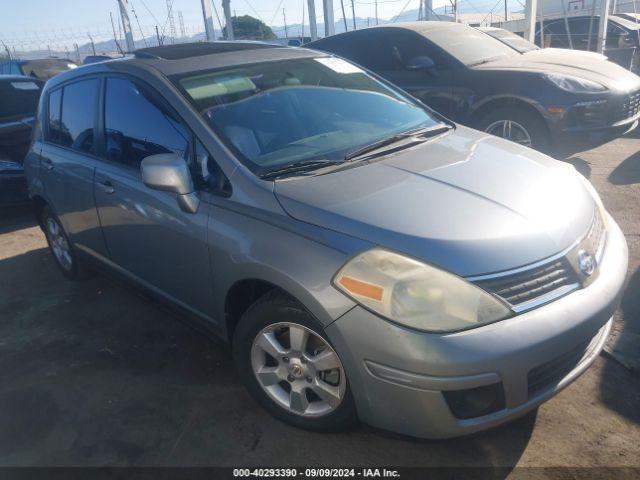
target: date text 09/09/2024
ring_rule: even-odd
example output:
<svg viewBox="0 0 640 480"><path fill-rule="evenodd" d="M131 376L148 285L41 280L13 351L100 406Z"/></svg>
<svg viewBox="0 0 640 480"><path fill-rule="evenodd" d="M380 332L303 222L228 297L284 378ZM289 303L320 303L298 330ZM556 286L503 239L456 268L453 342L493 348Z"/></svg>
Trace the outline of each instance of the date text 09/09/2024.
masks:
<svg viewBox="0 0 640 480"><path fill-rule="evenodd" d="M236 478L248 477L269 478L295 478L299 477L316 478L355 478L359 477L366 478L400 478L398 470L382 468L307 468L303 470L299 470L294 468L268 468L242 469L233 469L233 476Z"/></svg>

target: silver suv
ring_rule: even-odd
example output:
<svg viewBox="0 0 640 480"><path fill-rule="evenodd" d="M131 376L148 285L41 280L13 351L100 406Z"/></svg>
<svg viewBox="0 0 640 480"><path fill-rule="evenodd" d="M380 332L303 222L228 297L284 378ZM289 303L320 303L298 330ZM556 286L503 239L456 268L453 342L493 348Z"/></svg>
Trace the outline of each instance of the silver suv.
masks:
<svg viewBox="0 0 640 480"><path fill-rule="evenodd" d="M538 406L577 378L593 362L606 340L625 277L628 253L624 237L588 182L571 167L519 145L453 124L383 80L342 59L317 52L250 43L222 43L167 46L141 50L129 58L80 67L51 79L44 88L30 152L25 164L31 199L58 266L67 277L77 279L88 264L105 266L175 305L231 343L238 371L252 396L275 416L298 427L339 431L360 419L374 426L415 436L441 438L478 431L516 417Z"/></svg>

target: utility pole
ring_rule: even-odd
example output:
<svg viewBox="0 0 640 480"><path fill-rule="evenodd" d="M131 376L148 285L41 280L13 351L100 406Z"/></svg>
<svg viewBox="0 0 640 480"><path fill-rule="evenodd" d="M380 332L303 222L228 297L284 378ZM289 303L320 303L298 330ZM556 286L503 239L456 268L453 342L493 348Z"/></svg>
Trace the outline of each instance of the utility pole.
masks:
<svg viewBox="0 0 640 480"><path fill-rule="evenodd" d="M454 0L454 20L457 24L459 21L458 2L458 0Z"/></svg>
<svg viewBox="0 0 640 480"><path fill-rule="evenodd" d="M171 38L171 43L175 43L175 39L177 35L176 31L174 18L173 13L173 0L166 0L167 12L167 18L169 25L169 30Z"/></svg>
<svg viewBox="0 0 640 480"><path fill-rule="evenodd" d="M124 54L124 53L118 41L114 22L112 12L110 12L110 19L112 27L114 39L116 46L117 49L120 54Z"/></svg>
<svg viewBox="0 0 640 480"><path fill-rule="evenodd" d="M185 31L185 27L184 22L182 11L178 11L178 19L180 31L180 38L183 39L184 39L186 35Z"/></svg>
<svg viewBox="0 0 640 480"><path fill-rule="evenodd" d="M87 35L89 37L92 49L92 52L95 57L96 53L95 45L94 41L92 37L88 32Z"/></svg>
<svg viewBox="0 0 640 480"><path fill-rule="evenodd" d="M610 0L600 0L601 6L600 18L598 35L597 52L601 54L604 52L606 43L607 33L607 29L609 16L610 4Z"/></svg>
<svg viewBox="0 0 640 480"><path fill-rule="evenodd" d="M211 0L201 0L202 11L207 41L211 42L215 41L215 35L211 7Z"/></svg>
<svg viewBox="0 0 640 480"><path fill-rule="evenodd" d="M285 9L283 8L282 10L284 26L285 34L285 38L288 38L288 31L287 27L286 18Z"/></svg>
<svg viewBox="0 0 640 480"><path fill-rule="evenodd" d="M424 20L428 21L432 19L432 10L433 12L432 5L432 0L424 0Z"/></svg>
<svg viewBox="0 0 640 480"><path fill-rule="evenodd" d="M344 27L345 28L345 32L348 31L347 23L346 18L345 10L344 5L344 0L340 0L341 7L342 11Z"/></svg>
<svg viewBox="0 0 640 480"><path fill-rule="evenodd" d="M506 22L508 19L508 0L504 0L504 21Z"/></svg>
<svg viewBox="0 0 640 480"><path fill-rule="evenodd" d="M308 0L308 13L310 28L310 32L311 40L314 41L318 39L317 32L316 14L315 9L315 0Z"/></svg>
<svg viewBox="0 0 640 480"><path fill-rule="evenodd" d="M302 0L302 13L301 32L301 46L304 42L305 24L305 0Z"/></svg>
<svg viewBox="0 0 640 480"><path fill-rule="evenodd" d="M135 50L135 47L129 18L125 3L128 0L118 0L118 3L120 11L121 21L125 37L126 46L129 53Z"/></svg>
<svg viewBox="0 0 640 480"><path fill-rule="evenodd" d="M351 0L351 4L353 23L353 29L356 30L357 30L356 22L355 9L354 4L354 0Z"/></svg>
<svg viewBox="0 0 640 480"><path fill-rule="evenodd" d="M226 30L226 40L234 40L234 33L233 24L230 7L230 0L222 0L222 4L225 18Z"/></svg>
<svg viewBox="0 0 640 480"><path fill-rule="evenodd" d="M535 42L536 19L537 5L537 0L526 0L525 11L525 25L524 38L531 42Z"/></svg>
<svg viewBox="0 0 640 480"><path fill-rule="evenodd" d="M335 34L333 2L332 0L323 0L324 26L325 24L325 37L327 37Z"/></svg>
<svg viewBox="0 0 640 480"><path fill-rule="evenodd" d="M375 0L375 21L376 27L378 24L378 0Z"/></svg>
<svg viewBox="0 0 640 480"><path fill-rule="evenodd" d="M158 26L156 24L155 28L156 34L158 45L158 46L162 46L162 41L159 32Z"/></svg>
<svg viewBox="0 0 640 480"><path fill-rule="evenodd" d="M74 46L76 54L78 64L82 63L81 62L81 57L78 44L76 43L74 43Z"/></svg>

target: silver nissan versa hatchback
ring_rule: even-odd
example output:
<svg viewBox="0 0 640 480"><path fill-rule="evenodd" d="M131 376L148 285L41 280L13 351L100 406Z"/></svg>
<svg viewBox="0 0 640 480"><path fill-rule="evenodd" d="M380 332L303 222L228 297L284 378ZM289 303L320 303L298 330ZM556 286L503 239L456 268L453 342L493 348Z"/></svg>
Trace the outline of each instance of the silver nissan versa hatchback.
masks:
<svg viewBox="0 0 640 480"><path fill-rule="evenodd" d="M129 58L84 66L54 77L44 88L26 169L31 199L58 266L66 276L77 279L88 264L105 266L171 303L231 343L238 372L251 395L273 415L295 426L317 430L340 430L359 420L380 428L420 437L443 438L474 432L510 420L533 409L575 380L596 359L607 337L625 277L628 250L622 232L603 207L593 188L572 167L522 146L450 122L381 79L344 60L314 51L256 44L218 42L141 49Z"/></svg>

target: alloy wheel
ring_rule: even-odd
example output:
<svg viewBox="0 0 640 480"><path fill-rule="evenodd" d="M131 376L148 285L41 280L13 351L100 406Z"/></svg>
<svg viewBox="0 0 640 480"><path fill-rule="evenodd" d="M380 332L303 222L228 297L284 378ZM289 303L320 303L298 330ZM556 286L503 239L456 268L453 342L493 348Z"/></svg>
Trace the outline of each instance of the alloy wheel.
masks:
<svg viewBox="0 0 640 480"><path fill-rule="evenodd" d="M529 133L526 128L519 123L512 120L499 120L492 123L484 130L488 133L514 142L528 147L532 147L532 141Z"/></svg>
<svg viewBox="0 0 640 480"><path fill-rule="evenodd" d="M62 230L62 228L55 219L49 217L46 222L47 232L51 249L56 259L64 270L71 271L73 267L73 260L69 244Z"/></svg>
<svg viewBox="0 0 640 480"><path fill-rule="evenodd" d="M310 329L296 323L280 322L262 329L254 339L251 351L251 362L254 374L259 384L271 399L287 411L306 417L317 417L326 415L334 411L340 404L344 398L346 390L346 379L343 366L337 354L326 340Z"/></svg>

